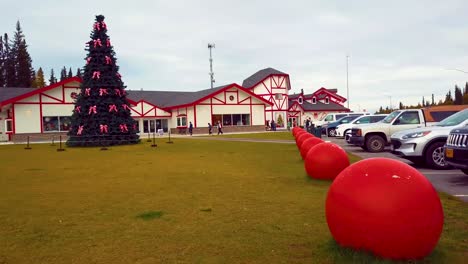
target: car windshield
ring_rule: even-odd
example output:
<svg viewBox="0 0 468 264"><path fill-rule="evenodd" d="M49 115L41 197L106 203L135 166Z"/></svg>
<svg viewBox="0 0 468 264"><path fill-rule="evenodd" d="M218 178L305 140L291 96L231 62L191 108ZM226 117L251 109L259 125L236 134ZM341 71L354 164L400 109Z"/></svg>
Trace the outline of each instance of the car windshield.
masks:
<svg viewBox="0 0 468 264"><path fill-rule="evenodd" d="M400 111L395 111L391 113L388 116L381 121L384 123L389 123L393 122L393 120L402 112Z"/></svg>
<svg viewBox="0 0 468 264"><path fill-rule="evenodd" d="M459 124L466 120L468 120L468 109L465 109L465 110L458 112L444 119L437 124L437 126L445 127L458 125Z"/></svg>
<svg viewBox="0 0 468 264"><path fill-rule="evenodd" d="M349 117L345 117L337 121L340 124L345 124L350 122L355 119L359 117L360 116L347 116Z"/></svg>

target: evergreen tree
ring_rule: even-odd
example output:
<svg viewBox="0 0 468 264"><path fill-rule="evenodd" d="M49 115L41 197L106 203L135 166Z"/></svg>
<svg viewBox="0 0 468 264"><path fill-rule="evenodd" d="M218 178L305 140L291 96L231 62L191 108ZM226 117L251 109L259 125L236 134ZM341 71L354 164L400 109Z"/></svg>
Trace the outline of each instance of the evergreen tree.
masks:
<svg viewBox="0 0 468 264"><path fill-rule="evenodd" d="M41 88L46 86L45 79L44 80L44 75L43 71L41 67L40 66L37 72L35 80L36 86L37 88Z"/></svg>
<svg viewBox="0 0 468 264"><path fill-rule="evenodd" d="M21 28L19 20L17 21L16 28L13 45L13 52L15 55L16 87L31 87L32 82L34 78L34 70L32 66L32 60L27 50L27 46L24 35Z"/></svg>
<svg viewBox="0 0 468 264"><path fill-rule="evenodd" d="M435 101L434 94L432 94L432 98L431 105L434 106L435 105Z"/></svg>
<svg viewBox="0 0 468 264"><path fill-rule="evenodd" d="M72 78L73 76L72 70L70 66L69 71L67 77L68 78Z"/></svg>
<svg viewBox="0 0 468 264"><path fill-rule="evenodd" d="M76 76L80 78L82 78L81 70L79 67L77 70Z"/></svg>
<svg viewBox="0 0 468 264"><path fill-rule="evenodd" d="M75 102L75 107L71 119L71 128L69 132L69 139L66 143L70 146L96 146L130 144L134 144L139 142L138 129L138 123L131 117L128 101L126 97L125 87L118 70L114 51L107 33L107 26L104 21L104 16L98 15L91 34L91 38L86 49L88 53L85 66L84 67L83 80L80 87L81 91Z"/></svg>
<svg viewBox="0 0 468 264"><path fill-rule="evenodd" d="M65 66L64 66L61 71L60 77L60 81L64 81L67 77L67 71Z"/></svg>
<svg viewBox="0 0 468 264"><path fill-rule="evenodd" d="M0 35L0 87L4 87L5 85L4 68L4 60L5 62L4 55L4 51L3 36Z"/></svg>
<svg viewBox="0 0 468 264"><path fill-rule="evenodd" d="M463 104L468 104L468 81L465 85L465 87L463 95Z"/></svg>
<svg viewBox="0 0 468 264"><path fill-rule="evenodd" d="M405 108L404 107L404 106L402 102L399 102L399 108L400 110Z"/></svg>
<svg viewBox="0 0 468 264"><path fill-rule="evenodd" d="M7 35L5 32L3 41L4 43L4 69L3 75L4 73L5 86L8 87L17 87L16 77L15 60L14 52L13 52L10 41L9 42L8 33Z"/></svg>
<svg viewBox="0 0 468 264"><path fill-rule="evenodd" d="M468 82L466 82L464 91L464 95L468 94Z"/></svg>
<svg viewBox="0 0 468 264"><path fill-rule="evenodd" d="M422 106L425 106L425 98L423 95L422 100Z"/></svg>
<svg viewBox="0 0 468 264"><path fill-rule="evenodd" d="M54 74L54 70L52 68L51 71L49 81L49 85L51 85L57 83L57 80Z"/></svg>
<svg viewBox="0 0 468 264"><path fill-rule="evenodd" d="M456 105L461 105L463 102L463 95L461 90L456 84L455 86L454 95L455 99L454 97L454 102L452 102Z"/></svg>
<svg viewBox="0 0 468 264"><path fill-rule="evenodd" d="M450 89L449 91L446 95L445 100L443 103L443 104L448 105L453 104L453 100Z"/></svg>

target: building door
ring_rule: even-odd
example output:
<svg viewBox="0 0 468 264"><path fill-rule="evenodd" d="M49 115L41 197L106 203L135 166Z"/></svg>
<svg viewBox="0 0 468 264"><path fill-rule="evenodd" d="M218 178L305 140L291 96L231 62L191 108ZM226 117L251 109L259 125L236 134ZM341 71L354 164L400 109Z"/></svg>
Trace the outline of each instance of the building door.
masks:
<svg viewBox="0 0 468 264"><path fill-rule="evenodd" d="M149 133L158 132L158 129L163 129L164 132L168 132L168 120L166 119L146 119L148 120L143 120L143 133Z"/></svg>
<svg viewBox="0 0 468 264"><path fill-rule="evenodd" d="M297 120L297 118L295 117L289 117L288 119L288 123L291 124L292 128L293 127L298 125Z"/></svg>

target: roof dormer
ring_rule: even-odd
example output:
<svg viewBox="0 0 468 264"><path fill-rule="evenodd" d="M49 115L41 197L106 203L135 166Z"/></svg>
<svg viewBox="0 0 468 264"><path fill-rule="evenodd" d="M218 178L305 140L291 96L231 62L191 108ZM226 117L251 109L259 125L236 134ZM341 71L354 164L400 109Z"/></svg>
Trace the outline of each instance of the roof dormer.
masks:
<svg viewBox="0 0 468 264"><path fill-rule="evenodd" d="M325 104L329 104L329 97L325 97Z"/></svg>
<svg viewBox="0 0 468 264"><path fill-rule="evenodd" d="M300 96L297 101L298 101L299 104L303 104L303 100L302 96Z"/></svg>
<svg viewBox="0 0 468 264"><path fill-rule="evenodd" d="M314 96L313 95L311 102L313 103L311 104L316 104L317 102L317 98Z"/></svg>

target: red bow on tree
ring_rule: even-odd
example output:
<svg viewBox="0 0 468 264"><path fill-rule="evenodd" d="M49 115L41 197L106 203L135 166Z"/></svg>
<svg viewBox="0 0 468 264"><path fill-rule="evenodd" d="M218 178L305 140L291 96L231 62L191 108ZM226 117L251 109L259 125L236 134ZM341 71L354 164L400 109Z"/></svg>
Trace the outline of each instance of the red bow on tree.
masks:
<svg viewBox="0 0 468 264"><path fill-rule="evenodd" d="M91 113L97 114L95 113L97 113L96 109L96 105L92 106L90 106L89 111L89 113L87 114L91 115Z"/></svg>
<svg viewBox="0 0 468 264"><path fill-rule="evenodd" d="M109 106L109 112L115 111L116 113L118 111L116 105L114 104L110 105Z"/></svg>
<svg viewBox="0 0 468 264"><path fill-rule="evenodd" d="M81 106L76 106L75 109L76 112L81 113Z"/></svg>
<svg viewBox="0 0 468 264"><path fill-rule="evenodd" d="M92 78L95 79L95 78L99 79L100 77L100 71L94 71L93 74Z"/></svg>
<svg viewBox="0 0 468 264"><path fill-rule="evenodd" d="M128 129L126 124L120 124L120 128L121 132L128 132Z"/></svg>
<svg viewBox="0 0 468 264"><path fill-rule="evenodd" d="M103 94L107 95L108 93L106 88L100 88L99 92L100 96L105 95Z"/></svg>
<svg viewBox="0 0 468 264"><path fill-rule="evenodd" d="M105 125L101 124L100 127L100 132L103 133L108 133L108 125Z"/></svg>
<svg viewBox="0 0 468 264"><path fill-rule="evenodd" d="M83 125L79 126L77 133L77 135L81 135L84 128L83 129Z"/></svg>
<svg viewBox="0 0 468 264"><path fill-rule="evenodd" d="M99 45L101 47L102 47L102 43L100 39L96 39L98 40L93 40L94 44L94 48L95 48Z"/></svg>

